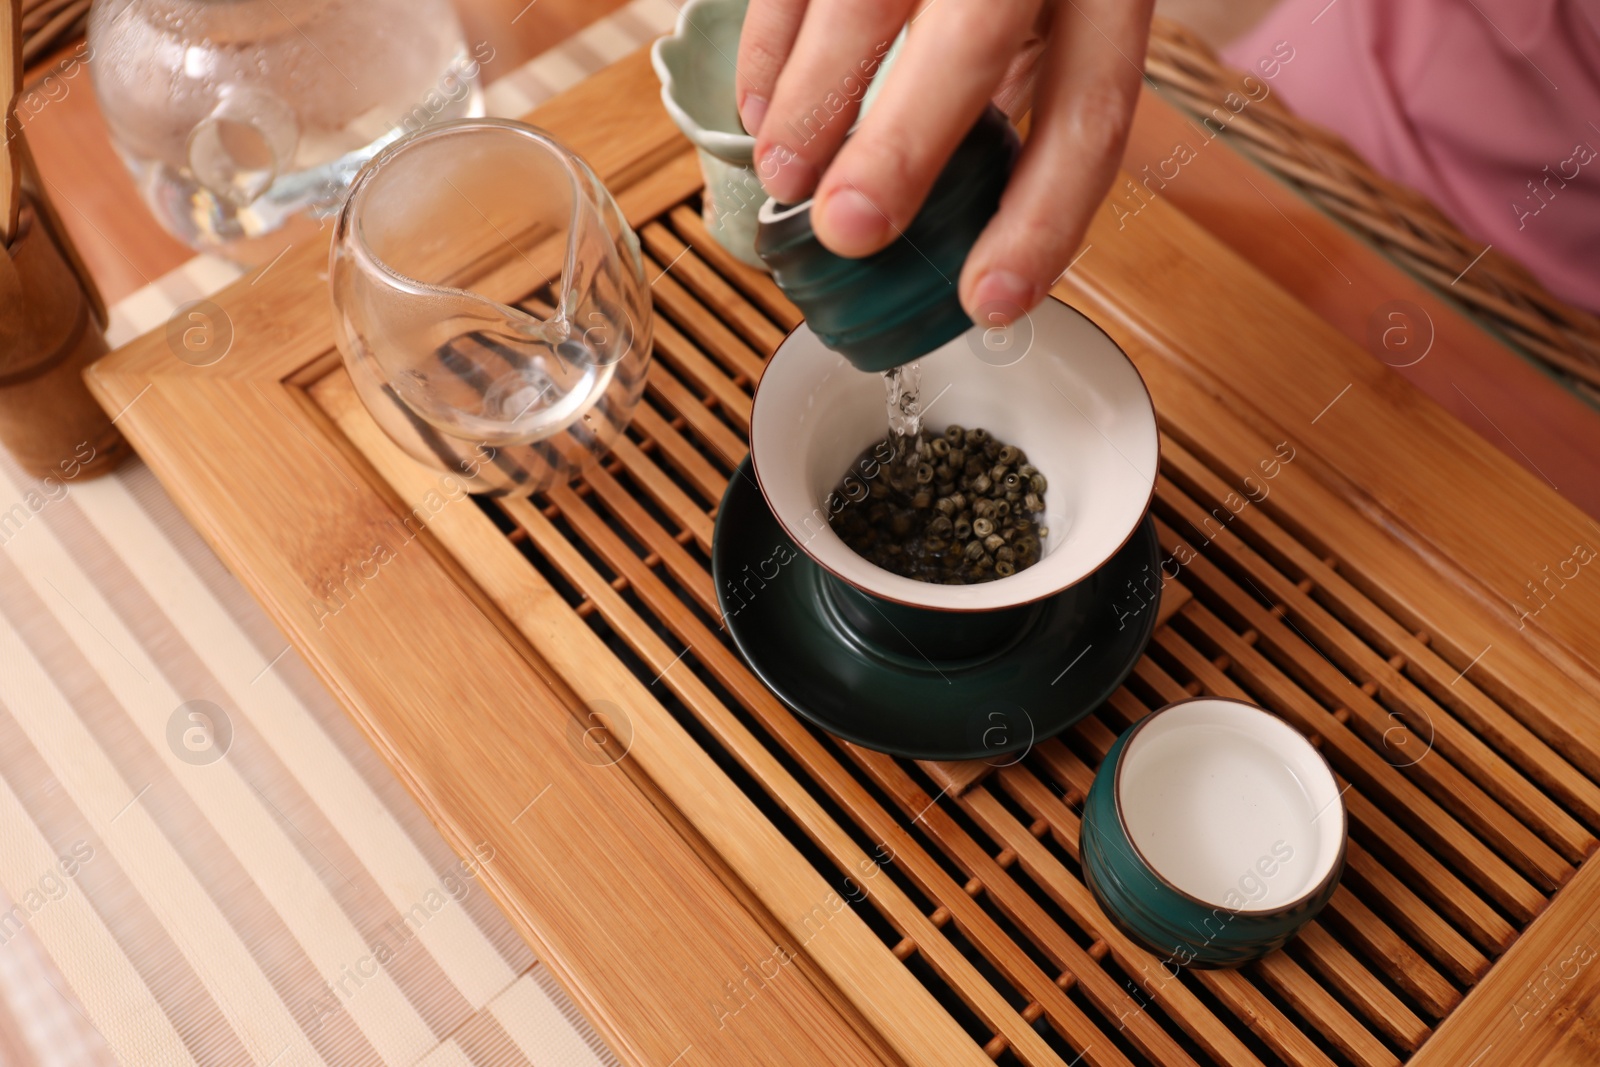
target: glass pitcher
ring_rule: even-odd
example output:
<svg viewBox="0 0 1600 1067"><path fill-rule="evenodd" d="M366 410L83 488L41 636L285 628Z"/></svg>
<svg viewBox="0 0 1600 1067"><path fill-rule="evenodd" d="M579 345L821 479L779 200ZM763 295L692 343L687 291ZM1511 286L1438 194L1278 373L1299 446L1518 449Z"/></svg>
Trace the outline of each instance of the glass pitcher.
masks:
<svg viewBox="0 0 1600 1067"><path fill-rule="evenodd" d="M432 126L385 149L360 172L339 217L329 258L336 340L359 393L381 428L414 459L462 479L471 493L526 493L569 479L610 448L641 398L651 355L650 298L638 242L610 194L584 162L542 130L512 121L476 118Z"/></svg>
<svg viewBox="0 0 1600 1067"><path fill-rule="evenodd" d="M158 220L180 240L199 250L216 249L249 260L248 241L276 230L295 214L327 215L336 210L357 170L387 143L424 125L483 112L478 68L494 56L487 44L469 52L450 0L100 0L91 9L88 31L94 87L115 144Z"/></svg>

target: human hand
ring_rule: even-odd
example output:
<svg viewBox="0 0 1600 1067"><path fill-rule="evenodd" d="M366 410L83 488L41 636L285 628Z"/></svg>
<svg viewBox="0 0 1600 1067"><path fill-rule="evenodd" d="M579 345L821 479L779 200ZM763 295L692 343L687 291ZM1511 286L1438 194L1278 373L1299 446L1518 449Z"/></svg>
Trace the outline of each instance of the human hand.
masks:
<svg viewBox="0 0 1600 1067"><path fill-rule="evenodd" d="M1153 0L751 0L740 39L736 101L745 128L756 136L755 161L765 189L782 204L813 197L812 226L821 243L839 255L860 258L884 247L909 225L950 155L991 99L1015 118L1032 106L1031 130L997 212L964 263L959 289L963 306L976 321L1007 323L1038 303L1071 259L1119 164L1139 89ZM867 84L908 16L914 24L862 127L846 142Z"/></svg>

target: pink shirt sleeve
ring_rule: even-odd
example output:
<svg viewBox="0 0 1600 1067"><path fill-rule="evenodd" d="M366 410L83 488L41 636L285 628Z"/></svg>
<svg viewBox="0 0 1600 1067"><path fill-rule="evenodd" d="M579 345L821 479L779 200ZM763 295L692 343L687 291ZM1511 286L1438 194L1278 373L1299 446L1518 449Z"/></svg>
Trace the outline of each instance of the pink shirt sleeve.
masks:
<svg viewBox="0 0 1600 1067"><path fill-rule="evenodd" d="M1339 133L1380 172L1425 194L1468 234L1523 263L1553 293L1579 306L1600 312L1600 0L1282 0L1260 25L1224 51L1229 64L1262 77L1296 113Z"/></svg>

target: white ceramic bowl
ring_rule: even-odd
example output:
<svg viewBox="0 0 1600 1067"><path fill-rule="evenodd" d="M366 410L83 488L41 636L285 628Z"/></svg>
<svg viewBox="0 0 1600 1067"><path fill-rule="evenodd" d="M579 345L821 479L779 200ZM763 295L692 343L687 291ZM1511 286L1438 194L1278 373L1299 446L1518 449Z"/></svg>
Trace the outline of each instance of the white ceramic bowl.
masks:
<svg viewBox="0 0 1600 1067"><path fill-rule="evenodd" d="M1018 446L1047 479L1044 554L1038 563L1011 576L967 587L931 584L893 574L859 557L827 525L829 497L860 454L888 432L884 384L880 374L860 371L826 348L803 323L784 341L767 366L755 396L751 424L751 456L761 491L788 534L822 567L865 593L908 606L947 611L981 612L1016 607L1059 593L1096 571L1128 540L1145 514L1153 492L1158 458L1158 433L1150 397L1136 369L1116 344L1082 314L1050 297L1016 327L1008 343L978 326L921 359L925 431L935 434L951 423L987 429L1004 442Z"/></svg>
<svg viewBox="0 0 1600 1067"><path fill-rule="evenodd" d="M1319 891L1342 859L1346 823L1338 785L1326 761L1302 735L1278 718L1250 705L1221 698L1198 698L1171 705L1149 717L1128 742L1116 767L1115 790L1125 833L1150 870L1179 890L1202 903L1243 913L1278 911Z"/></svg>

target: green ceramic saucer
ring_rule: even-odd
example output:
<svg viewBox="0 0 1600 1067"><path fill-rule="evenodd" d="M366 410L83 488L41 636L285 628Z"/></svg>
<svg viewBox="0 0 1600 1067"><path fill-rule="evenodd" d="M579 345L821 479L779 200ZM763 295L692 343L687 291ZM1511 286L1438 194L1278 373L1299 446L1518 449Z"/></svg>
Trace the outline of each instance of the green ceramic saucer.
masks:
<svg viewBox="0 0 1600 1067"><path fill-rule="evenodd" d="M1105 701L1129 674L1154 630L1156 603L1135 593L1160 566L1154 523L1147 518L1105 566L1076 585L1036 605L1033 617L1000 649L966 660L933 660L884 649L867 642L845 622L829 584L840 582L799 549L770 511L746 460L735 472L720 505L714 535L711 565L725 625L751 670L797 714L830 733L871 749L916 759L994 759L1025 750L1084 717ZM972 613L971 626L985 627L986 614Z"/></svg>

